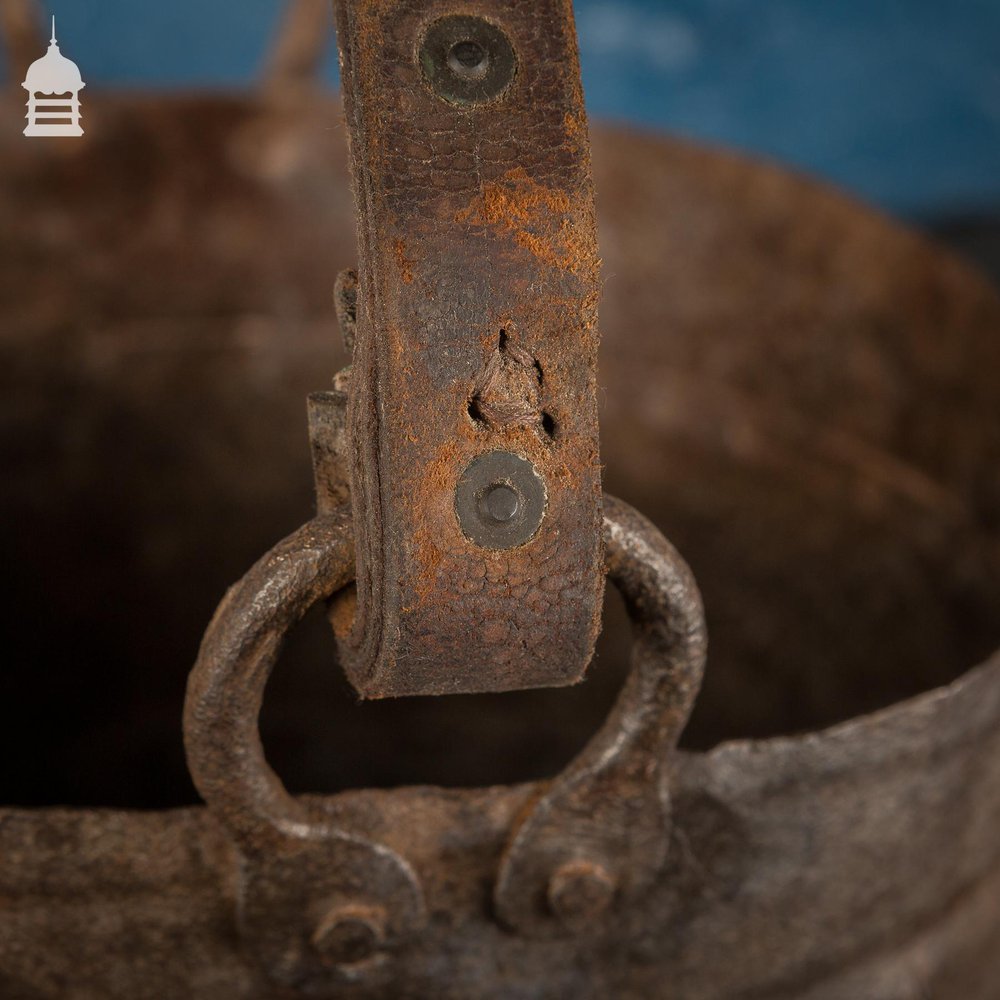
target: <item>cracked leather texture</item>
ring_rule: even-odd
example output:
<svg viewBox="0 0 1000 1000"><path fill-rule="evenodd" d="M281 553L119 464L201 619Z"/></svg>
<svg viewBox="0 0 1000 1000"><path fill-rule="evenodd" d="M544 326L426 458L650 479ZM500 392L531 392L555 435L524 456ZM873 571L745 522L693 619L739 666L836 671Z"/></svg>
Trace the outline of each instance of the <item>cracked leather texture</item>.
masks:
<svg viewBox="0 0 1000 1000"><path fill-rule="evenodd" d="M357 600L352 625L339 630L342 661L353 684L364 697L494 691L574 683L583 676L598 630L603 587L596 391L598 260L589 146L570 3L529 0L467 4L358 1L337 5L343 83L359 222L359 292L349 425L355 447L351 483L357 542ZM483 549L464 537L455 512L455 484L474 457L500 449L530 460L546 485L547 510L536 536L518 548ZM417 57L424 30L439 17L455 13L484 17L508 35L518 60L513 82L499 100L470 107L451 104L431 91ZM498 426L476 420L469 408L477 380L505 341L537 362L539 420Z"/></svg>

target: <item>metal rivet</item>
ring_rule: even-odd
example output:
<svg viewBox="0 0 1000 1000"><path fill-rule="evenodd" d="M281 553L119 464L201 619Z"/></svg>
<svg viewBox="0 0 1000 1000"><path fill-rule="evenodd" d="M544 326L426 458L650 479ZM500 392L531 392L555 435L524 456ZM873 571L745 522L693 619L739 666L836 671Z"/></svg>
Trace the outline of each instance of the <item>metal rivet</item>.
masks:
<svg viewBox="0 0 1000 1000"><path fill-rule="evenodd" d="M488 488L484 493L481 504L481 513L484 518L489 518L499 524L511 521L516 515L520 507L520 498L515 489L505 483L499 483Z"/></svg>
<svg viewBox="0 0 1000 1000"><path fill-rule="evenodd" d="M448 67L457 76L468 79L482 79L488 71L490 60L486 49L476 41L462 41L453 45L448 54Z"/></svg>
<svg viewBox="0 0 1000 1000"><path fill-rule="evenodd" d="M448 15L433 22L424 33L419 50L419 61L426 81L437 96L453 104L472 105L488 102L500 97L509 86L516 73L517 63L512 44L501 29L483 18L467 15Z"/></svg>
<svg viewBox="0 0 1000 1000"><path fill-rule="evenodd" d="M382 908L357 905L337 906L321 921L312 937L312 943L325 963L341 966L358 966L370 960L376 953L383 942L385 933L385 913Z"/></svg>
<svg viewBox="0 0 1000 1000"><path fill-rule="evenodd" d="M463 532L471 541L485 548L504 549L524 544L536 534L545 514L546 498L544 483L531 462L513 453L498 451L478 456L467 467L456 486L455 499L456 512Z"/></svg>
<svg viewBox="0 0 1000 1000"><path fill-rule="evenodd" d="M548 900L551 910L566 924L573 927L588 923L597 918L609 908L615 893L615 882L605 867L595 862L584 860L575 860L564 864L553 874L548 887Z"/></svg>

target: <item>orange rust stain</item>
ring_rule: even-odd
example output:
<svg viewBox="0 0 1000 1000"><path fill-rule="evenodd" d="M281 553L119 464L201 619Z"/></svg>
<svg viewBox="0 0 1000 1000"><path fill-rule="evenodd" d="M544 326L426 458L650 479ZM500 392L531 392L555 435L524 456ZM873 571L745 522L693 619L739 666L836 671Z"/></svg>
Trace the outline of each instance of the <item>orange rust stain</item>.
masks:
<svg viewBox="0 0 1000 1000"><path fill-rule="evenodd" d="M472 219L494 225L501 224L513 228L520 224L537 224L549 222L553 214L567 215L573 207L570 197L563 191L549 189L532 181L523 167L517 167L507 173L500 182L489 182L483 185L480 204L472 206L458 213L457 221Z"/></svg>
<svg viewBox="0 0 1000 1000"><path fill-rule="evenodd" d="M586 119L582 112L567 111L564 117L563 124L567 137L573 140L579 141L581 137L586 137L587 133L587 128Z"/></svg>
<svg viewBox="0 0 1000 1000"><path fill-rule="evenodd" d="M353 19L355 39L350 47L357 54L353 62L359 106L370 100L378 101L381 90L381 63L374 54L381 53L385 47L384 31L382 21L383 13L378 2L363 1L355 4L355 15ZM365 140L369 153L369 162L381 160L386 150L387 140L384 128L366 127Z"/></svg>
<svg viewBox="0 0 1000 1000"><path fill-rule="evenodd" d="M406 284L412 283L413 279L412 261L406 257L406 247L403 240L397 238L393 244L393 251L402 281Z"/></svg>
<svg viewBox="0 0 1000 1000"><path fill-rule="evenodd" d="M440 581L442 565L451 554L447 548L449 534L455 544L460 544L460 534L456 526L455 531L450 533L442 532L442 520L447 516L444 507L452 501L454 485L461 471L460 467L467 450L460 439L452 439L445 442L436 455L424 468L420 477L412 485L412 509L418 513L419 520L413 535L414 556L418 571L413 585L418 606L424 605L431 595L436 595L439 600L445 596Z"/></svg>
<svg viewBox="0 0 1000 1000"><path fill-rule="evenodd" d="M532 180L522 166L509 171L500 181L484 183L479 195L471 205L456 214L456 221L491 225L503 228L510 232L516 244L527 250L544 263L575 274L586 270L595 273L599 264L595 251L596 241L591 213L579 208L565 191L548 188Z"/></svg>

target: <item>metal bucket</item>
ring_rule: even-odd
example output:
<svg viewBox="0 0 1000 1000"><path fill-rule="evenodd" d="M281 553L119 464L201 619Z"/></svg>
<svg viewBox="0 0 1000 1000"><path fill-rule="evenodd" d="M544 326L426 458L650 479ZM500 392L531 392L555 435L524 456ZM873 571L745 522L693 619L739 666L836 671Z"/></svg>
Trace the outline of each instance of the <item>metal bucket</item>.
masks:
<svg viewBox="0 0 1000 1000"><path fill-rule="evenodd" d="M4 801L0 816L0 996L14 998L349 996L436 998L623 997L994 1000L1000 965L1000 631L1000 301L982 278L952 256L838 194L772 166L656 138L598 128L593 138L605 281L602 309L605 487L645 512L688 558L704 594L711 644L705 685L669 773L673 810L667 867L641 902L567 937L525 939L498 924L489 897L501 851L517 815L600 724L626 671L625 616L612 598L598 657L585 684L569 691L356 704L331 669L324 622L308 619L293 636L265 702L262 730L270 761L294 791L318 792L338 820L378 832L421 876L428 910L424 931L372 963L335 963L322 975L277 987L240 934L239 854L216 818L194 803L182 756L179 722L184 682L202 630L225 587L280 536L310 516L311 489L303 400L341 365L330 298L333 274L353 263L353 213L337 104L313 92L293 103L232 98L91 99L88 135L69 150L3 139L0 203L3 321L0 405L4 475L0 537L9 586L5 598ZM21 107L2 106L0 136L14 136Z"/></svg>

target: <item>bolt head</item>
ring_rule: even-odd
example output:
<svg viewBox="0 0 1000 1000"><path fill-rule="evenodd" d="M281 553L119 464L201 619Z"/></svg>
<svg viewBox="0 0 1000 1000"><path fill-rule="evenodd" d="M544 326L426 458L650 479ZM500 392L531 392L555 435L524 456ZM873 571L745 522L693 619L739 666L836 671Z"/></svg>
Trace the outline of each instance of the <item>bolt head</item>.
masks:
<svg viewBox="0 0 1000 1000"><path fill-rule="evenodd" d="M455 489L455 508L461 529L468 539L483 548L508 549L527 543L537 534L545 515L547 500L543 479L530 461L511 452L495 451L480 455L471 461L460 477Z"/></svg>
<svg viewBox="0 0 1000 1000"><path fill-rule="evenodd" d="M565 863L553 874L548 887L548 901L552 912L568 926L577 929L590 923L608 910L615 894L615 880L604 866L595 862L581 859Z"/></svg>
<svg viewBox="0 0 1000 1000"><path fill-rule="evenodd" d="M520 507L520 498L516 490L506 483L499 483L488 486L481 498L481 513L484 518L490 519L500 524L509 522L515 517Z"/></svg>
<svg viewBox="0 0 1000 1000"><path fill-rule="evenodd" d="M345 905L333 908L317 927L312 937L312 943L324 963L344 967L357 967L372 958L383 943L385 936L385 913L382 908L358 905Z"/></svg>

